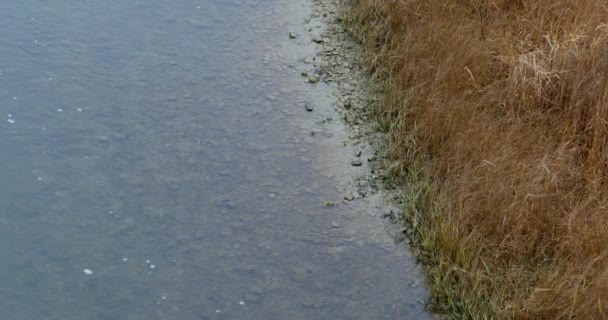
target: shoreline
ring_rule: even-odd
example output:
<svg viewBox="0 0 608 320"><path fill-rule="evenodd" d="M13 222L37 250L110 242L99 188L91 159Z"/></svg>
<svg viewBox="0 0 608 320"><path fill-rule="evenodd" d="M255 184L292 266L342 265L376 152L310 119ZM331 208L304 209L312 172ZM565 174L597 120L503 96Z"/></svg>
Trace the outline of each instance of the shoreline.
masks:
<svg viewBox="0 0 608 320"><path fill-rule="evenodd" d="M382 97L381 87L383 83L375 78L363 60L363 49L349 23L350 18L347 5L338 0L313 0L313 8L317 15L322 16L327 28L321 36L314 40L321 48L320 55L324 64L320 68L320 77L314 80L332 85L339 91L338 100L334 107L340 115L350 134L349 139L356 145L363 145L363 149L356 149L355 154L361 162L352 162L353 166L363 166L367 171L356 178L355 184L357 189L352 198L344 198L345 204L371 194L377 194L397 209L384 214L383 218L396 229L391 235L396 243L403 244L400 248L414 255L422 271L419 275L424 286L431 291L428 283L431 279L428 268L428 254L423 247L424 235L417 224L418 212L411 212L420 200L418 192L422 189L427 188L426 181L416 180L414 174L408 179L402 179L403 174L398 161L391 160L390 150L389 123L381 123L382 119L375 114ZM424 302L425 308L435 319L447 319L448 315L441 309L436 307L436 299L432 294Z"/></svg>
<svg viewBox="0 0 608 320"><path fill-rule="evenodd" d="M403 205L402 195L404 188L397 180L391 178L390 165L386 154L387 150L388 137L372 113L371 107L377 100L376 96L378 92L372 79L366 74L366 70L361 61L361 49L353 37L344 26L344 7L335 0L314 0L314 9L318 15L323 15L323 19L327 29L313 41L319 44L321 49L318 54L321 60L317 75L318 79L312 82L322 82L331 86L337 91L337 100L333 106L340 116L342 121L346 126L349 134L348 140L354 147L352 166L367 169L363 175L357 177L357 195L353 195L353 199L344 199L344 203L372 194L383 193L385 198L391 198L394 204Z"/></svg>

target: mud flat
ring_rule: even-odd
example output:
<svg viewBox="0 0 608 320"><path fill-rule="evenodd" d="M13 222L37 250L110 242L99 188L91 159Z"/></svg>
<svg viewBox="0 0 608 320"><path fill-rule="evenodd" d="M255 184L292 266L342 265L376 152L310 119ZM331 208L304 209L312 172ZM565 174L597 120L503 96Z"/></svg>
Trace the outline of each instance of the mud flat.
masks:
<svg viewBox="0 0 608 320"><path fill-rule="evenodd" d="M371 78L361 60L361 49L345 23L345 3L337 0L313 0L313 15L307 19L306 29L301 33L290 32L288 37L294 41L305 41L315 44L318 50L314 57L307 57L300 60L304 64L296 64L296 70L307 84L314 87L321 85L322 89L317 89L332 97L325 101L342 121L338 125L330 118L319 121L326 127L333 127L334 134L342 129L335 129L342 124L346 127L345 136L341 136L342 146L351 156L350 165L356 171L351 182L343 189L345 196L339 201L346 206L357 206L361 204L382 212L380 216L392 224L384 229L390 233L393 241L411 257L418 256L417 247L409 245L412 233L409 228L411 224L402 213L405 197L405 185L395 178L394 170L398 170L397 164L391 163L386 155L388 139L383 126L373 114L371 108L380 101L378 83ZM421 268L412 269L408 266L404 266L410 275L415 274L415 283L425 286L424 273ZM305 110L316 113L317 107L305 102ZM427 312L424 317L439 319L444 316ZM329 201L326 205L335 206L337 202ZM419 302L424 301L426 307L426 289L424 289L425 298ZM364 233L365 226L356 228ZM369 225L377 225L377 220Z"/></svg>

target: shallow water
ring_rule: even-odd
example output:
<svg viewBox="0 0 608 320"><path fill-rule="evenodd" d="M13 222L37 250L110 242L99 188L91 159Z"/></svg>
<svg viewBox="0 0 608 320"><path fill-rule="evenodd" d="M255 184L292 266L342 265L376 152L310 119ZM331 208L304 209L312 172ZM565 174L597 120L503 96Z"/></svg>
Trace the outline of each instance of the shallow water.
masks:
<svg viewBox="0 0 608 320"><path fill-rule="evenodd" d="M321 85L305 85L297 68L306 68L301 59L314 56L316 48L303 38L290 42L287 32L316 27L308 1L246 0L52 1L0 1L0 191L0 312L6 320L61 319L421 319L427 317L423 303L427 295L414 260L403 247L392 244L390 227L380 218L389 208L379 199L364 199L328 208L325 201L340 202L354 177L366 168L351 168L352 150L344 146L348 133L331 110L331 88ZM315 103L316 109L311 114L302 107L303 102Z"/></svg>

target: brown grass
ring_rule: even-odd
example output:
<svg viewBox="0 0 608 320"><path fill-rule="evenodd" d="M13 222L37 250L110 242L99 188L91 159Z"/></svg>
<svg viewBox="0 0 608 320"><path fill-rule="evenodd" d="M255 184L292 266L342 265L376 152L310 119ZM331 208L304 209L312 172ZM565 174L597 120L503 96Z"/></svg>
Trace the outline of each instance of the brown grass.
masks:
<svg viewBox="0 0 608 320"><path fill-rule="evenodd" d="M464 319L608 319L608 1L597 0L354 0L352 15L355 29L364 46L368 65L384 86L382 98L374 110L391 135L390 158L400 163L396 174L409 179L408 219L416 226L416 240L429 267L435 307Z"/></svg>

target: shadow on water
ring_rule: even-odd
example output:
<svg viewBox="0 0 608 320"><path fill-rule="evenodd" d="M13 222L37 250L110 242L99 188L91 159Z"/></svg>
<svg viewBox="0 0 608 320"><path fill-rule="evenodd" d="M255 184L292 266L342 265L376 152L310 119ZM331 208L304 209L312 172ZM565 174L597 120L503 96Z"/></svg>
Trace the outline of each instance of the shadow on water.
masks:
<svg viewBox="0 0 608 320"><path fill-rule="evenodd" d="M410 319L426 317L421 301L427 297L412 257L391 242L376 202L364 201L328 208L323 203L342 199L342 188L352 177L349 160L340 147L347 134L338 122L313 138L308 130L333 113L329 108L310 114L300 106L303 101L325 102L323 95L303 84L291 64L315 50L307 44L286 44L286 28L304 28L311 13L308 3L291 4L287 0L136 1L108 2L90 1L56 1L42 2L7 0L0 3L0 162L3 166L0 195L0 313L7 320L62 319Z"/></svg>

